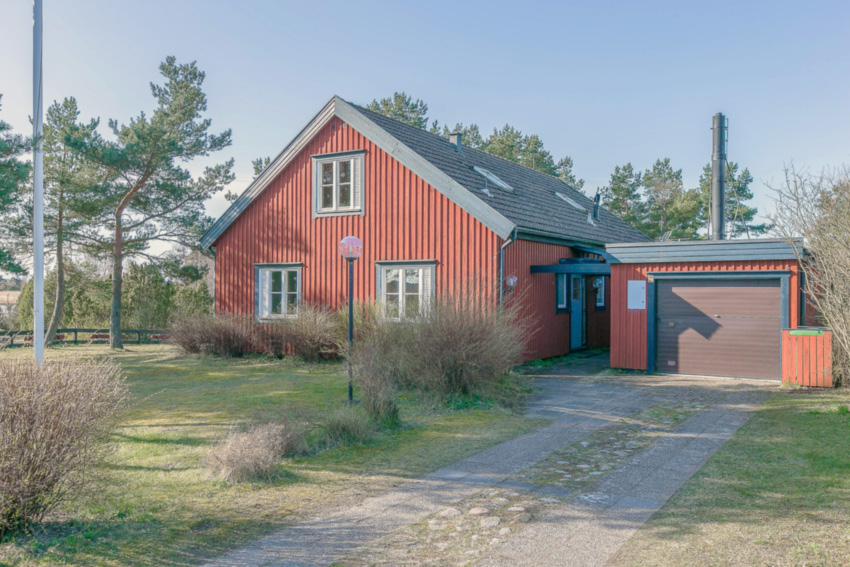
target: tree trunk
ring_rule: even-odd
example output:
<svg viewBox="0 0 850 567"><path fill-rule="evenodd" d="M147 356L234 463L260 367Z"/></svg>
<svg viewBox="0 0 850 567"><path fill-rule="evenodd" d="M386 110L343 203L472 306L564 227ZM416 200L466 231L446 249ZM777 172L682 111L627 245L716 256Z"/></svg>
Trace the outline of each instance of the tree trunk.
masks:
<svg viewBox="0 0 850 567"><path fill-rule="evenodd" d="M57 231L56 272L56 277L57 281L56 286L54 306L50 321L48 325L45 337L45 344L50 346L53 342L64 315L65 283L63 243L63 212L60 206L57 217Z"/></svg>
<svg viewBox="0 0 850 567"><path fill-rule="evenodd" d="M121 222L121 213L116 214L113 250L113 270L112 293L112 301L110 317L110 336L109 343L111 349L123 349L123 339L121 331L121 308L122 288L123 266L123 234Z"/></svg>

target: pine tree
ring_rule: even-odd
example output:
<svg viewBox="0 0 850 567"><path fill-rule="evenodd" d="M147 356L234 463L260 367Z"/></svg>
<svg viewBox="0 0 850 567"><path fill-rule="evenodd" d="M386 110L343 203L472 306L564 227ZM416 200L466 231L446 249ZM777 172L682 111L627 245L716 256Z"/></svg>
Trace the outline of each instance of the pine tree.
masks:
<svg viewBox="0 0 850 567"><path fill-rule="evenodd" d="M411 96L403 92L394 92L392 97L379 100L375 99L367 106L368 109L402 122L423 129L428 128L428 117L427 119L428 105L420 99L413 100Z"/></svg>
<svg viewBox="0 0 850 567"><path fill-rule="evenodd" d="M16 212L16 206L20 199L23 186L29 175L29 164L18 159L29 149L29 141L21 135L12 134L10 125L0 119L0 270L16 273L24 273L24 269L16 262L13 252L8 245L14 239L10 231L14 223L10 221L10 217Z"/></svg>
<svg viewBox="0 0 850 567"><path fill-rule="evenodd" d="M484 140L480 133L479 127L475 124L470 124L469 126L465 126L461 123L457 123L453 129L443 126L442 130L433 133L439 133L443 138L448 138L451 133L459 132L461 135L463 147L466 147L476 149L481 149L484 145Z"/></svg>
<svg viewBox="0 0 850 567"><path fill-rule="evenodd" d="M163 85L150 85L157 106L150 116L143 112L126 124L109 121L115 139L104 139L96 133L81 133L73 139L73 146L100 170L100 182L88 188L85 203L76 212L88 220L85 235L92 251L109 257L112 263L112 303L110 317L110 347L122 349L121 312L123 265L125 258L145 255L149 244L155 241L194 245L210 221L204 214L203 202L233 179L233 160L207 168L196 179L181 165L197 157L204 157L228 147L232 141L230 129L216 135L209 132L211 121L203 116L208 106L202 87L205 76L194 63L179 64L172 55L159 66L165 81Z"/></svg>
<svg viewBox="0 0 850 567"><path fill-rule="evenodd" d="M255 179L270 165L271 161L270 157L266 156L267 157L262 157L252 160L252 164L254 179Z"/></svg>
<svg viewBox="0 0 850 567"><path fill-rule="evenodd" d="M689 239L695 237L700 226L699 220L700 196L698 189L684 190L681 171L672 169L669 158L658 159L651 169L644 172L643 181L646 193L647 219L641 228L645 234L656 239L661 237L669 231L672 239Z"/></svg>
<svg viewBox="0 0 850 567"><path fill-rule="evenodd" d="M755 196L749 187L753 180L752 176L747 168L739 172L739 164L734 162L728 162L726 170L725 205L726 229L727 236L731 238L745 234L754 237L763 235L773 229L773 225L769 223L757 224L753 222L759 210L746 204ZM704 168L700 178L700 202L699 221L701 226L708 227L710 223L711 173L710 162Z"/></svg>
<svg viewBox="0 0 850 567"><path fill-rule="evenodd" d="M576 189L580 190L584 187L585 183L584 179L578 178L573 172L574 162L570 156L566 156L557 163L555 170L555 175L567 184Z"/></svg>
<svg viewBox="0 0 850 567"><path fill-rule="evenodd" d="M44 127L44 172L46 240L53 245L55 264L54 272L56 280L52 314L45 331L46 344L50 344L63 320L66 303L66 283L65 250L66 242L74 242L83 225L84 220L73 214L74 202L83 197L84 188L94 183L96 169L84 161L81 155L70 146L71 136L79 131L88 136L95 131L98 125L97 119L84 124L78 122L80 113L75 98L69 97L50 106L47 111Z"/></svg>
<svg viewBox="0 0 850 567"><path fill-rule="evenodd" d="M647 212L646 205L642 199L641 191L643 186L643 177L641 172L635 170L630 162L622 166L616 166L607 186L600 188L601 199L604 206L611 212L626 222L639 229L647 223Z"/></svg>

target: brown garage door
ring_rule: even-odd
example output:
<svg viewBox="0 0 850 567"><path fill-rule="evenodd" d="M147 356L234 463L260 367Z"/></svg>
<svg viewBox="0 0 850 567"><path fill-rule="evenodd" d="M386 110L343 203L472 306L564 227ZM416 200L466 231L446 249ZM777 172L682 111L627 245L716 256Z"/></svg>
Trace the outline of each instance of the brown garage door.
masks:
<svg viewBox="0 0 850 567"><path fill-rule="evenodd" d="M660 280L657 285L656 369L661 372L780 379L780 365L781 294L779 280Z"/></svg>

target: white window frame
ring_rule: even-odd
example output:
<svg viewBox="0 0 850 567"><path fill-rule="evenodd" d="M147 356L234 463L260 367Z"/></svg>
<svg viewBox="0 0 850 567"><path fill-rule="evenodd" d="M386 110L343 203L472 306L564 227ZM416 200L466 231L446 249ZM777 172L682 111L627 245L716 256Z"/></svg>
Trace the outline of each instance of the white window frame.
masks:
<svg viewBox="0 0 850 567"><path fill-rule="evenodd" d="M336 216L358 214L363 214L364 159L365 151L358 151L333 154L316 155L312 156L313 164L313 214L314 218L325 216ZM350 163L351 171L351 206L339 206L339 177L340 163ZM323 165L330 164L333 169L332 181L333 205L329 207L322 207L323 190L322 177Z"/></svg>
<svg viewBox="0 0 850 567"><path fill-rule="evenodd" d="M565 312L569 311L570 301L570 297L568 293L568 284L569 278L567 274L557 274L556 281L556 312Z"/></svg>
<svg viewBox="0 0 850 567"><path fill-rule="evenodd" d="M601 284L596 290L595 307L600 310L606 307L606 276L594 276L594 278L601 282Z"/></svg>
<svg viewBox="0 0 850 567"><path fill-rule="evenodd" d="M296 318L302 303L302 264L256 264L255 269L255 318L259 321L270 321L279 319ZM280 293L281 297L281 306L288 305L288 296L295 295L295 302L296 308L295 313L271 313L272 295L271 284L273 273L277 272L281 273L282 288ZM289 275L293 271L296 275L296 292L287 290Z"/></svg>
<svg viewBox="0 0 850 567"><path fill-rule="evenodd" d="M434 295L435 262L419 261L389 261L385 262L376 262L377 273L376 278L376 299L382 307L382 314L388 321L407 321L416 320L426 314L431 305ZM411 294L404 293L404 278L399 274L399 308L397 317L388 316L386 310L387 302L386 279L389 270L418 270L420 279L418 292L419 304L419 312L417 317L413 318L405 317L406 306L406 296Z"/></svg>

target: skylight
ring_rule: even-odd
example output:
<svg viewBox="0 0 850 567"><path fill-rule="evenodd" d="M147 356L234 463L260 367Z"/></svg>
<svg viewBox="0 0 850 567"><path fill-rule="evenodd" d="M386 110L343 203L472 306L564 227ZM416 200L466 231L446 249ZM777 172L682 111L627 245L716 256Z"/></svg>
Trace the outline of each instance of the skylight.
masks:
<svg viewBox="0 0 850 567"><path fill-rule="evenodd" d="M493 173L486 169L475 166L472 168L480 175L497 187L501 189L507 191L512 192L514 191L513 187L506 183Z"/></svg>
<svg viewBox="0 0 850 567"><path fill-rule="evenodd" d="M575 208L581 211L586 211L587 209L569 197L559 192L555 192L556 195L563 200Z"/></svg>

